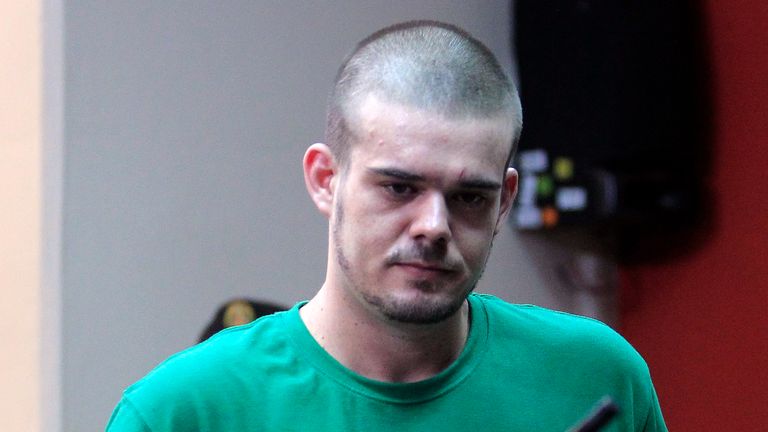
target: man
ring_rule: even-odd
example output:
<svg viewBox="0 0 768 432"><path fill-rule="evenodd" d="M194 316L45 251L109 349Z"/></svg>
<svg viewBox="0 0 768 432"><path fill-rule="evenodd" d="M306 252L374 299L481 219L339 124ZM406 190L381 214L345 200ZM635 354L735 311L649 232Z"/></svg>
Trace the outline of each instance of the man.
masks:
<svg viewBox="0 0 768 432"><path fill-rule="evenodd" d="M329 219L329 255L326 280L314 298L285 311L224 332L169 359L126 391L108 426L108 431L318 431L377 430L428 431L563 431L583 417L602 396L611 396L622 410L609 426L614 431L666 431L645 362L620 336L598 322L529 306L518 306L472 292L484 269L494 236L500 231L515 195L518 175L508 165L521 129L521 110L516 92L490 52L482 44L458 28L435 22L410 22L386 28L363 40L341 67L330 102L326 144L313 144L304 155L304 172L307 189L318 209Z"/></svg>

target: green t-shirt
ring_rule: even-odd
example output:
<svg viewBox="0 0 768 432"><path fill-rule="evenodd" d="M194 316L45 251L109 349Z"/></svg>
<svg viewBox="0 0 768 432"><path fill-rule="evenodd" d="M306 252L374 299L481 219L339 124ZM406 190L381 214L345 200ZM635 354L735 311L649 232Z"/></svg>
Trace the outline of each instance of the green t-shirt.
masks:
<svg viewBox="0 0 768 432"><path fill-rule="evenodd" d="M107 427L107 431L377 431L384 430L441 432L462 431L564 431L584 417L601 397L609 394L622 410L602 431L666 431L646 363L626 341L607 326L594 320L526 305L513 305L487 295L472 294L469 298L472 322L466 346L457 360L438 375L418 383L389 383L370 380L345 368L315 342L299 316L300 303L288 311L269 316L252 323L224 331L205 342L173 356L126 390Z"/></svg>

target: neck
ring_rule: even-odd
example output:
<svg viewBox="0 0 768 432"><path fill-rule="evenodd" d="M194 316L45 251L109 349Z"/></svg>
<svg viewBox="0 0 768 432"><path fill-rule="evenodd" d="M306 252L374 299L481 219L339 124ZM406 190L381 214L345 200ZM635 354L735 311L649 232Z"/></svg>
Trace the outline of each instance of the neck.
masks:
<svg viewBox="0 0 768 432"><path fill-rule="evenodd" d="M460 354L466 342L469 330L469 309L467 301L458 312L444 321L436 324L412 324L395 322L374 313L353 299L348 298L326 284L311 301L301 308L300 315L306 326L316 341L332 356L343 365L361 375L374 380L390 382L415 382L430 378L448 367Z"/></svg>

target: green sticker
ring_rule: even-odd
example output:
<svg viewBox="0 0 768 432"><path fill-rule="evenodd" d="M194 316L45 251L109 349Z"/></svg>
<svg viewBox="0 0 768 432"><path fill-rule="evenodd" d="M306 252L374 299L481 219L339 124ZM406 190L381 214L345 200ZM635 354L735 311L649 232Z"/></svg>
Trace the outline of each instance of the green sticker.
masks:
<svg viewBox="0 0 768 432"><path fill-rule="evenodd" d="M538 178L537 185L537 191L538 195L544 197L548 197L552 196L554 192L555 186L553 179L549 176L545 175Z"/></svg>

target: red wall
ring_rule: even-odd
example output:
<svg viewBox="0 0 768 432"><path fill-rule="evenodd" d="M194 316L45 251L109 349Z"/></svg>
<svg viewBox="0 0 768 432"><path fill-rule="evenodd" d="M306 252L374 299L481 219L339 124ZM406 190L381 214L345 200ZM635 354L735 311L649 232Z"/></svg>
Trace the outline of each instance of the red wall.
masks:
<svg viewBox="0 0 768 432"><path fill-rule="evenodd" d="M714 107L714 163L710 181L715 207L714 226L705 243L693 253L664 265L642 266L623 269L622 332L648 360L669 429L675 431L768 431L768 0L709 0L702 3L708 24Z"/></svg>

